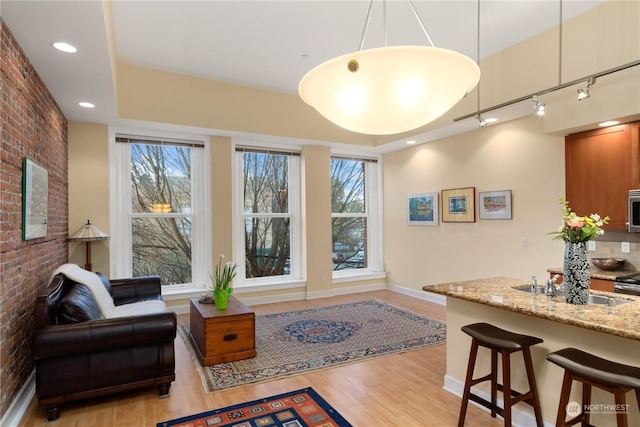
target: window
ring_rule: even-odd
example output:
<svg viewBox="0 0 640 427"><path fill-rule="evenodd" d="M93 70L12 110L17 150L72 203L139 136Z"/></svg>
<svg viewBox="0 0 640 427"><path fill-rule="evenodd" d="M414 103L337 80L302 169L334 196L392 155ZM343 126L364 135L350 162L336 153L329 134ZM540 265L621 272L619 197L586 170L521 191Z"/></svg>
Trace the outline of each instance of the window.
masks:
<svg viewBox="0 0 640 427"><path fill-rule="evenodd" d="M238 272L238 282L265 282L274 276L296 278L300 277L299 209L299 153L285 152L237 147L238 190L239 198L238 204L240 212L241 223L236 226L236 252L235 257L244 268Z"/></svg>
<svg viewBox="0 0 640 427"><path fill-rule="evenodd" d="M113 237L117 244L112 245L112 258L115 262L115 277L137 277L149 275L159 275L163 285L200 285L208 282L208 264L207 235L208 197L205 188L207 181L204 166L205 146L203 141L184 140L116 134L114 147L116 184L114 198L116 230Z"/></svg>
<svg viewBox="0 0 640 427"><path fill-rule="evenodd" d="M378 166L376 160L348 158L333 155L331 163L332 235L332 264L334 272L376 271L380 269L379 257L380 253L379 245L378 196Z"/></svg>

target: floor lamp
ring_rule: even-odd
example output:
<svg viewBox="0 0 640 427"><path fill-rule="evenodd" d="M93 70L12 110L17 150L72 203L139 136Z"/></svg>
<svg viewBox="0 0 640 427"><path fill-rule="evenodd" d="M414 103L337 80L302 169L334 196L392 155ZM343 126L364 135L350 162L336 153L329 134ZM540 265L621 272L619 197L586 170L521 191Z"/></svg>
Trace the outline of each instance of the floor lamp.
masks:
<svg viewBox="0 0 640 427"><path fill-rule="evenodd" d="M70 242L85 242L86 246L86 254L85 269L88 271L92 271L91 256L91 242L99 240L109 240L111 237L92 224L91 224L89 219L86 224L81 228L72 236L67 239Z"/></svg>

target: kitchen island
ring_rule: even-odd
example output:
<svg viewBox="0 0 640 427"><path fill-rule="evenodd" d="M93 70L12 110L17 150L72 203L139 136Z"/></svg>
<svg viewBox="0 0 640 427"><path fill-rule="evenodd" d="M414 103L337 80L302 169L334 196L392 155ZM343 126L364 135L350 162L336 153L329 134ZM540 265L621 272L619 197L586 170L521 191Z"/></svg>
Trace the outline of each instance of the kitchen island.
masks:
<svg viewBox="0 0 640 427"><path fill-rule="evenodd" d="M545 360L548 353L567 347L574 347L614 361L640 367L640 297L600 292L592 294L613 297L630 302L612 307L602 304L572 305L565 302L563 297L532 296L529 292L516 289L529 285L527 281L503 277L483 279L424 286L425 291L447 296L447 371L444 382L447 390L461 397L470 348L471 338L459 330L463 325L479 322L486 322L510 331L541 337L544 342L531 348L544 421L552 426L555 422L563 374L562 369ZM512 382L515 390L523 391L527 389L525 372L521 357L515 354L512 358ZM535 425L533 414L528 405L519 404L514 407L514 425ZM615 424L615 416L607 414L605 409L592 412L592 424L606 426ZM629 425L640 425L640 411L633 395L628 393L629 413ZM489 372L489 352L480 350L476 366L476 376ZM592 404L614 404L613 395L594 388L592 395ZM580 397L579 387L575 383L570 400L579 401ZM476 387L481 393L488 397L489 390L488 383Z"/></svg>

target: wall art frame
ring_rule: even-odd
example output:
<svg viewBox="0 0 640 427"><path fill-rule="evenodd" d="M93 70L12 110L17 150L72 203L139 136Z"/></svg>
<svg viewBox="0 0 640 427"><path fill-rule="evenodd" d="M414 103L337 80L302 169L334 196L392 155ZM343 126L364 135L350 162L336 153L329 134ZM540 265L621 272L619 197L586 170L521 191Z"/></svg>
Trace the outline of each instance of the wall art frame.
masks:
<svg viewBox="0 0 640 427"><path fill-rule="evenodd" d="M423 193L407 194L407 225L439 226L439 192L425 192Z"/></svg>
<svg viewBox="0 0 640 427"><path fill-rule="evenodd" d="M475 213L475 187L465 187L467 188L462 188L442 190L441 201L442 199L442 222L475 222L476 218Z"/></svg>
<svg viewBox="0 0 640 427"><path fill-rule="evenodd" d="M22 240L29 240L46 237L48 229L48 170L27 157L23 158L22 191Z"/></svg>
<svg viewBox="0 0 640 427"><path fill-rule="evenodd" d="M511 190L501 190L495 191L479 192L478 202L479 210L479 218L482 220L508 220L512 219L512 194Z"/></svg>

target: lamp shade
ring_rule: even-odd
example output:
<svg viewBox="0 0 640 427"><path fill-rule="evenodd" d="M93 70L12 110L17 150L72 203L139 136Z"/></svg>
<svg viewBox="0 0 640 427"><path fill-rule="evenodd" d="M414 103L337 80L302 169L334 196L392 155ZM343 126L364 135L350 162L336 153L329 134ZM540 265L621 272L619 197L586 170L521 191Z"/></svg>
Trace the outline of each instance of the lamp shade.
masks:
<svg viewBox="0 0 640 427"><path fill-rule="evenodd" d="M476 86L480 78L480 69L472 59L458 52L440 48L424 46L392 46L359 51L338 57L321 64L309 71L299 83L299 93L302 99L329 120L346 129L365 134L387 135L408 131L423 126L444 114Z"/></svg>
<svg viewBox="0 0 640 427"><path fill-rule="evenodd" d="M74 235L69 237L66 241L73 242L85 242L101 240L107 240L111 237L94 225L88 220L86 224L77 231Z"/></svg>

